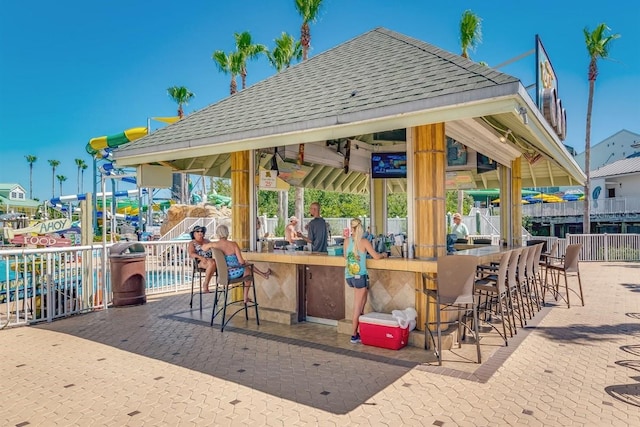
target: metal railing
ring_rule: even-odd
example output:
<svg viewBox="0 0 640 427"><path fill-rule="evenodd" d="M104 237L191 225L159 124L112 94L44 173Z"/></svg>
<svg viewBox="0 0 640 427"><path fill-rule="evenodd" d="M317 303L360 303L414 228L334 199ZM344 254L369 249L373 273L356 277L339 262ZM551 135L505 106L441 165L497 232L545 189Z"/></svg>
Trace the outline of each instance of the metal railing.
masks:
<svg viewBox="0 0 640 427"><path fill-rule="evenodd" d="M589 261L640 261L640 234L573 234L567 236L566 240L567 244L572 244L581 243L582 247L580 255L580 260Z"/></svg>
<svg viewBox="0 0 640 427"><path fill-rule="evenodd" d="M217 225L217 219L208 217L187 217L177 224L172 228L158 240L161 241L170 241L176 239L183 234L188 232L196 225L204 226L205 227L212 232L214 231Z"/></svg>
<svg viewBox="0 0 640 427"><path fill-rule="evenodd" d="M110 245L105 246L78 246L62 248L27 249L16 249L0 250L0 327L51 321L56 319L107 307L112 301L111 264L108 257L103 275L103 252L109 250ZM192 272L192 264L187 252L188 241L166 242L137 242L145 246L145 294L155 294L180 291L191 288Z"/></svg>
<svg viewBox="0 0 640 427"><path fill-rule="evenodd" d="M590 205L590 213L592 217L596 217L604 215L620 215L624 214L627 219L631 217L640 219L640 197L618 197L616 198L607 198L600 200L591 200ZM522 206L522 212L523 216L539 217L566 216L581 216L584 212L584 201L570 201L561 203L540 203L525 205ZM494 208L494 214L499 212L498 208Z"/></svg>
<svg viewBox="0 0 640 427"><path fill-rule="evenodd" d="M62 248L0 250L0 327L28 324L47 321L108 307L112 300L111 264L108 258L103 272L103 252L112 245L105 246L78 246ZM139 243L145 247L145 291L148 295L183 291L190 289L192 278L192 262L188 254L188 241L176 241L172 242L153 241ZM524 245L529 240L545 240L549 250L554 242L559 242L559 256L563 255L568 244L579 243L583 245L580 256L580 261L640 261L640 234L595 234L581 235L573 234L563 239L539 236L523 236ZM471 242L481 238L490 239L493 245L499 244L499 235L470 235Z"/></svg>

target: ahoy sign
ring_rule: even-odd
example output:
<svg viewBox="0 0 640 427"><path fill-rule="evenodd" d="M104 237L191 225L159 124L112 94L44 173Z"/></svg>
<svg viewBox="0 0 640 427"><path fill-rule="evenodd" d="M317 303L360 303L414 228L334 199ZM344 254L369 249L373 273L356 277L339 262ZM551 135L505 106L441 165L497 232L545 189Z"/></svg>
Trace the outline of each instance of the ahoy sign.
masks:
<svg viewBox="0 0 640 427"><path fill-rule="evenodd" d="M45 234L54 233L66 230L71 228L72 224L71 219L67 218L60 218L62 219L57 219L45 221L26 228L12 230L14 235L21 234L35 233L40 234Z"/></svg>
<svg viewBox="0 0 640 427"><path fill-rule="evenodd" d="M50 236L41 235L37 236L21 235L14 238L9 241L13 244L30 245L52 247L62 247L71 246L71 240L63 238L57 238Z"/></svg>

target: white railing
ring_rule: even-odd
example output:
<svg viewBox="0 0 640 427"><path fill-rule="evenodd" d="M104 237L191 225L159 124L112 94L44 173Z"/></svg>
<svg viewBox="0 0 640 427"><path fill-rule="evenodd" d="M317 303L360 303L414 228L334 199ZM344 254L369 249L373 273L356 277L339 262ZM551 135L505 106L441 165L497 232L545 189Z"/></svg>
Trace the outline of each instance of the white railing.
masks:
<svg viewBox="0 0 640 427"><path fill-rule="evenodd" d="M607 198L590 202L590 212L592 217L625 215L625 219L640 219L640 197L619 197L617 198ZM554 203L540 203L525 205L522 206L522 214L525 216L537 217L560 216L581 216L584 212L584 201L570 201L572 202ZM494 214L500 211L494 208Z"/></svg>
<svg viewBox="0 0 640 427"><path fill-rule="evenodd" d="M107 259L103 282L102 264L103 246L76 246L63 248L25 249L0 250L0 327L49 321L97 309L103 309L112 302L112 288L111 259ZM191 288L192 272L192 265L187 252L188 241L183 242L130 242L134 244L142 244L145 249L144 266L146 295L179 291ZM104 250L108 250L113 245L109 245Z"/></svg>
<svg viewBox="0 0 640 427"><path fill-rule="evenodd" d="M0 327L43 322L108 307L112 300L111 259L107 259L103 283L102 262L103 250L109 251L110 244L105 249L101 246L81 246L62 248L0 250ZM164 242L130 242L143 245L145 249L144 266L146 294L172 293L190 289L192 278L192 262L187 253L188 241ZM546 240L548 250L556 240L559 244L559 256L565 254L567 244L582 243L583 247L580 256L580 261L640 261L640 234L590 234L586 235L567 235L567 239L539 236L523 236L524 245L529 240ZM470 241L490 238L493 245L499 244L499 234L470 235Z"/></svg>
<svg viewBox="0 0 640 427"><path fill-rule="evenodd" d="M574 244L579 243L583 244L580 256L580 260L589 261L640 261L640 234L593 234L581 235L567 235L567 244Z"/></svg>
<svg viewBox="0 0 640 427"><path fill-rule="evenodd" d="M184 219L179 223L177 224L160 238L159 241L170 241L176 239L183 234L188 232L196 225L204 226L205 227L212 232L214 231L217 225L217 219L208 217L189 217Z"/></svg>
<svg viewBox="0 0 640 427"><path fill-rule="evenodd" d="M43 321L47 321L104 307L101 282L102 274L102 247L77 246L68 248L42 249L14 249L0 251L0 326Z"/></svg>

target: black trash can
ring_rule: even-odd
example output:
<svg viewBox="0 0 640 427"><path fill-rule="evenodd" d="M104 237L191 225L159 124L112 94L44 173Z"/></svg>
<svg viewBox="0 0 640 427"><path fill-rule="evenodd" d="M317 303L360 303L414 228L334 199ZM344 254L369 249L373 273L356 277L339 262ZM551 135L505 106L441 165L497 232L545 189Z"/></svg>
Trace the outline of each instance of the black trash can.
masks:
<svg viewBox="0 0 640 427"><path fill-rule="evenodd" d="M111 273L111 287L113 295L112 304L114 307L146 304L146 274L145 265L146 253L143 245L138 243L124 242L115 244L110 248L109 253Z"/></svg>

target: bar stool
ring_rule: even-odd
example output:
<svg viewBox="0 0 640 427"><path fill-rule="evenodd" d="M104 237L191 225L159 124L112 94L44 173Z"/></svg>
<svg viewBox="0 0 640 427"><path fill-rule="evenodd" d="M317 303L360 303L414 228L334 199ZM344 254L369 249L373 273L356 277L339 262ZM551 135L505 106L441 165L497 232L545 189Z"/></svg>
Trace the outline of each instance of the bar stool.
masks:
<svg viewBox="0 0 640 427"><path fill-rule="evenodd" d="M511 311L513 319L513 330L514 334L517 334L517 329L515 325L515 317L517 316L520 321L521 327L524 327L525 323L522 305L518 299L519 287L517 277L518 264L522 252L522 248L518 248L511 251L507 273L507 290L511 306Z"/></svg>
<svg viewBox="0 0 640 427"><path fill-rule="evenodd" d="M531 306L536 308L536 312L540 310L540 296L538 290L536 274L534 264L538 264L537 260L539 260L539 254L544 243L543 242L532 245L528 245L529 249L526 260L526 268L525 272L526 280L526 284L525 289L528 295Z"/></svg>
<svg viewBox="0 0 640 427"><path fill-rule="evenodd" d="M198 290L200 306L200 311L202 311L202 281L203 277L206 273L206 269L199 267L199 260L193 258L192 267L191 292L190 303L190 308L192 308L193 304L195 280L197 274L199 281L199 292Z"/></svg>
<svg viewBox="0 0 640 427"><path fill-rule="evenodd" d="M533 318L532 300L527 289L527 283L526 269L527 259L532 248L533 247L522 247L517 268L517 284L518 282L517 290L522 306L523 314L528 314L530 320ZM526 303L526 313L524 313L525 307ZM527 324L525 317L524 324ZM525 304L525 296L527 300Z"/></svg>
<svg viewBox="0 0 640 427"><path fill-rule="evenodd" d="M552 283L550 284L545 276L545 286L544 290L549 289L554 296L556 301L560 298L566 302L569 309L570 307L569 293L572 292L580 297L582 306L584 306L584 300L579 267L579 254L583 244L572 244L567 246L564 258L560 258L562 262L561 264L551 264L547 265L546 277L551 270L552 278ZM577 275L579 292L574 289L569 288L568 279L569 274ZM560 294L560 286L559 282L561 273L564 277L565 287L565 295Z"/></svg>
<svg viewBox="0 0 640 427"><path fill-rule="evenodd" d="M248 320L248 309L254 306L257 325L260 325L259 319L257 298L253 268L253 264L245 264L244 268L249 269L250 274L235 278L230 278L224 253L220 249L212 248L213 255L216 262L217 278L217 282L210 326L213 326L215 318L222 312L221 325L221 332L223 332L225 327L234 316L244 310L246 320ZM252 286L253 290L253 301L249 303L244 303L244 297L239 300L233 298L230 300L229 292L234 289L240 288L244 291L245 286ZM239 306L243 305L235 311L227 318L227 306ZM250 285L245 284L250 281Z"/></svg>
<svg viewBox="0 0 640 427"><path fill-rule="evenodd" d="M461 339L463 328L474 334L477 351L477 361L481 364L481 356L479 340L478 323L476 300L474 296L474 282L478 261L477 257L469 255L458 255L454 256L442 256L437 259L437 289L426 288L427 276L423 272L423 292L426 296L425 349L429 348L428 333L435 347L435 353L440 365L442 365L442 342L441 329L442 325L458 325L458 344L461 349ZM436 322L429 322L431 302L435 298L436 308ZM453 312L458 315L456 320L441 321L441 313ZM467 325L466 321L471 311L473 318L473 329ZM437 342L429 327L434 323L436 327Z"/></svg>
<svg viewBox="0 0 640 427"><path fill-rule="evenodd" d="M514 329L512 318L509 297L507 289L507 271L511 254L511 250L503 253L497 267L497 274L491 273L480 278L475 281L474 288L478 297L478 311L485 314L484 321L502 337L506 346L508 345L507 338L507 322L509 325L509 333L512 338ZM495 315L501 319L502 327L502 333L490 320L490 315ZM481 302L484 295L485 301L484 306ZM479 274L483 274L483 270L479 269Z"/></svg>

